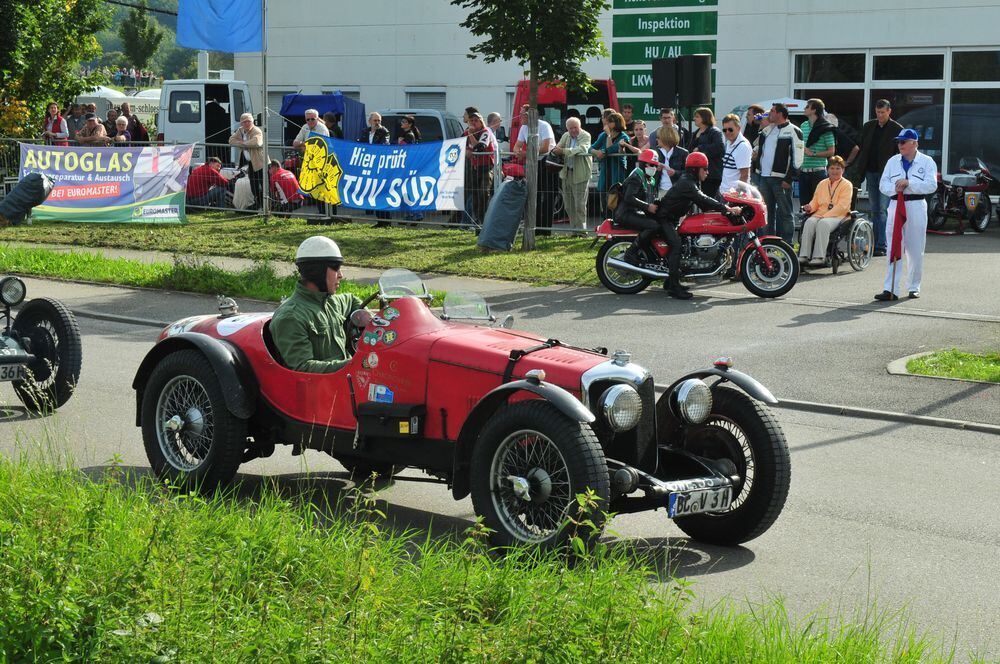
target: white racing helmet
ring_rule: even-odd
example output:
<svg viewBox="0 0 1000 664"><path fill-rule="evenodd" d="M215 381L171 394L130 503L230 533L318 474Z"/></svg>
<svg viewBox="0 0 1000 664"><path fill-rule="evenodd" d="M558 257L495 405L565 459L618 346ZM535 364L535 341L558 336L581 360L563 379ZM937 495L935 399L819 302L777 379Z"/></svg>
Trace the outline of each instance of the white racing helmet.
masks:
<svg viewBox="0 0 1000 664"><path fill-rule="evenodd" d="M343 258L338 245L330 238L323 236L312 236L303 241L298 247L295 258L296 266L311 263L323 263L338 267L343 264Z"/></svg>

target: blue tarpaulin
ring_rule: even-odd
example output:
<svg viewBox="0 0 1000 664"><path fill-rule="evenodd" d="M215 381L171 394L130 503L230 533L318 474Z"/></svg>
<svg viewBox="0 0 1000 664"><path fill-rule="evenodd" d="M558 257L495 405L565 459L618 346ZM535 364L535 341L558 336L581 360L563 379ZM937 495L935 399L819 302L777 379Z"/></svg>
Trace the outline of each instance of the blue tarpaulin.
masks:
<svg viewBox="0 0 1000 664"><path fill-rule="evenodd" d="M342 117L340 125L343 132L345 140L356 141L362 134L367 124L365 105L361 102L345 97L340 91L330 94L315 95L301 94L289 94L284 96L279 114L300 126L303 122L305 110L316 109L321 117L327 112L339 113ZM292 134L298 133L297 127Z"/></svg>
<svg viewBox="0 0 1000 664"><path fill-rule="evenodd" d="M260 52L262 48L262 30L263 24L260 0L179 0L176 37L177 45L191 48L235 53L250 52Z"/></svg>

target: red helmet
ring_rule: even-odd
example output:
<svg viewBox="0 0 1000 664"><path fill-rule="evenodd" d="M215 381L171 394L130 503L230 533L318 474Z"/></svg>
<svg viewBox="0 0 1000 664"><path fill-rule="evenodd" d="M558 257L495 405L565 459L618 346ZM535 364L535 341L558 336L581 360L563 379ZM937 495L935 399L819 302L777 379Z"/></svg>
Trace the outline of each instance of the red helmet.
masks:
<svg viewBox="0 0 1000 664"><path fill-rule="evenodd" d="M659 160L656 151L649 149L643 149L638 156L638 162L653 165L659 165Z"/></svg>
<svg viewBox="0 0 1000 664"><path fill-rule="evenodd" d="M707 168L710 166L706 155L700 152L692 152L687 156L685 163L685 169Z"/></svg>

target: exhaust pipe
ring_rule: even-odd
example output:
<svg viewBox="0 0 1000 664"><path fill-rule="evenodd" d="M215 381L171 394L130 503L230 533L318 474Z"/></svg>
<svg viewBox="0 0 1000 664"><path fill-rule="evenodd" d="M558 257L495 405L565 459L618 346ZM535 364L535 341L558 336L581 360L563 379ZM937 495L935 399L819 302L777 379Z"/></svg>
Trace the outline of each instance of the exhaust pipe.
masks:
<svg viewBox="0 0 1000 664"><path fill-rule="evenodd" d="M610 257L606 262L609 267L613 267L617 269L637 273L655 279L666 279L669 275L668 271L653 270L632 265L624 261Z"/></svg>

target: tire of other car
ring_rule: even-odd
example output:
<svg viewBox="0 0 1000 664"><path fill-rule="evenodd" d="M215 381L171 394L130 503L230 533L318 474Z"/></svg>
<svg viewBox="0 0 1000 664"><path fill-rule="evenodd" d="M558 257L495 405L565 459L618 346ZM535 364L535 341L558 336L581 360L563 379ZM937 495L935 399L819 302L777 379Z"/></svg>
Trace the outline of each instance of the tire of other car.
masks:
<svg viewBox="0 0 1000 664"><path fill-rule="evenodd" d="M487 423L476 442L471 461L471 492L474 509L492 531L491 540L494 545L504 547L522 544L533 544L545 549L559 548L577 536L589 547L596 542L603 530L610 493L609 473L602 448L589 425L569 418L547 401L533 399L503 406ZM588 489L594 492L597 503L595 510L584 513L577 501L577 496ZM575 527L572 522L587 518L592 524Z"/></svg>
<svg viewBox="0 0 1000 664"><path fill-rule="evenodd" d="M686 431L683 447L689 452L711 459L727 459L735 465L741 482L733 488L733 500L729 510L721 513L700 514L674 519L677 526L693 539L717 545L734 546L756 538L772 526L785 504L790 484L790 458L785 436L768 408L762 403L734 389L717 386L713 388L713 409L707 421Z"/></svg>
<svg viewBox="0 0 1000 664"><path fill-rule="evenodd" d="M73 393L80 378L82 359L82 344L78 325L72 313L62 302L48 298L38 298L30 301L22 307L12 325L12 332L23 341L28 351L36 356L36 361L28 367L29 375L26 380L12 383L15 391L25 407L34 412L43 412L55 409L65 404Z"/></svg>
<svg viewBox="0 0 1000 664"><path fill-rule="evenodd" d="M174 484L208 493L232 480L241 462L247 438L247 421L233 415L227 407L219 379L202 354L196 350L181 350L165 356L154 369L144 391L141 411L143 440L148 460L157 476Z"/></svg>

